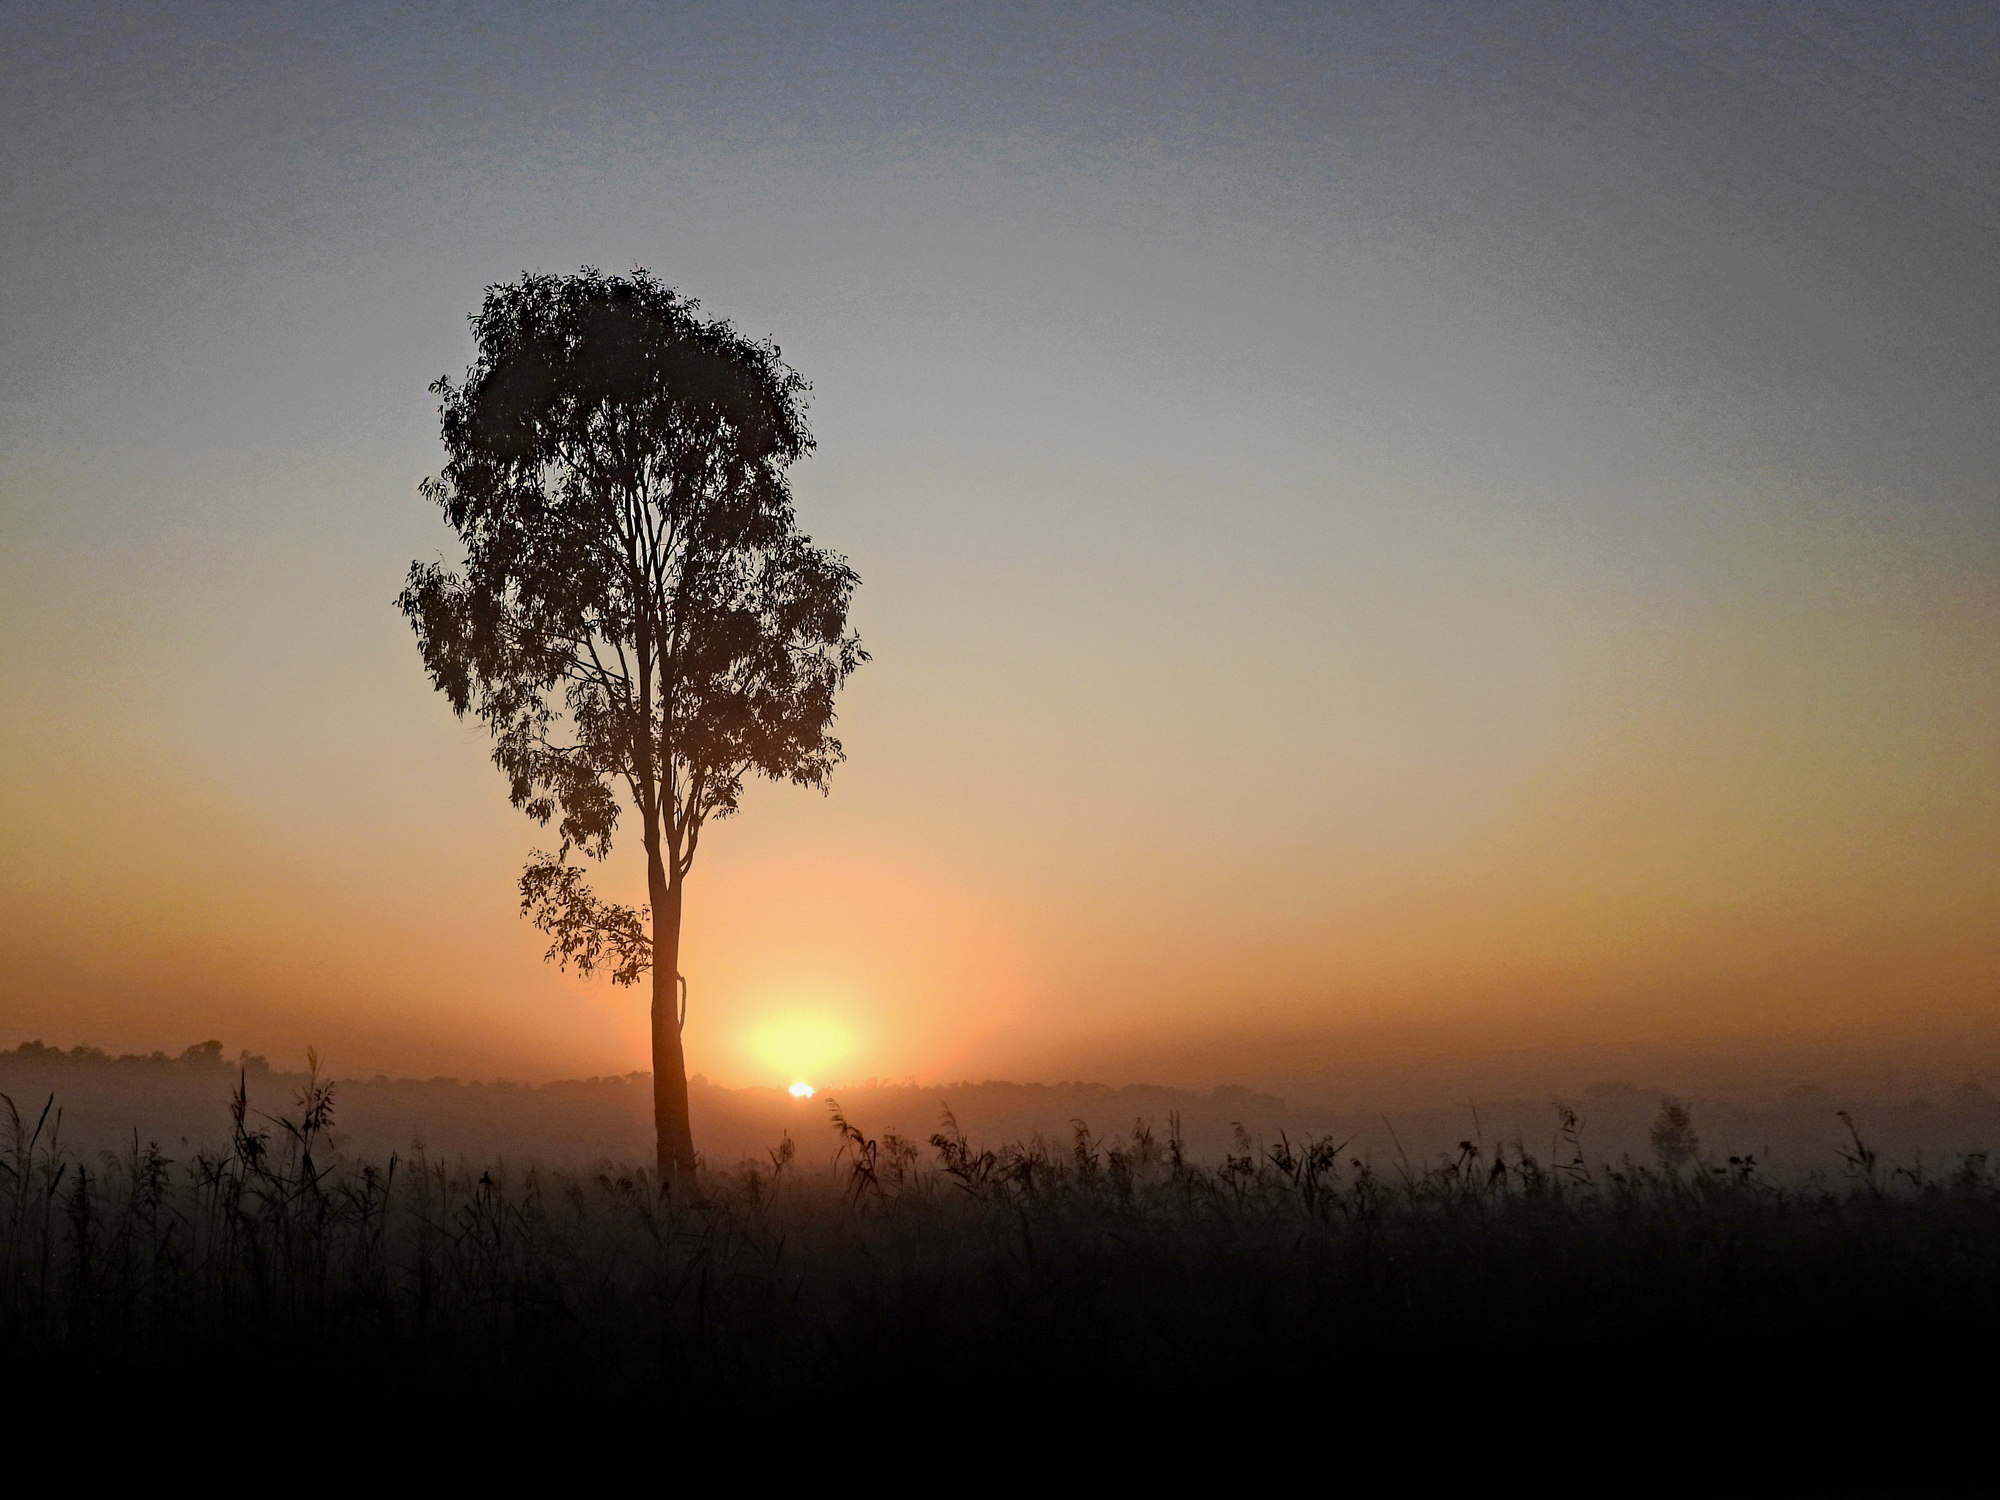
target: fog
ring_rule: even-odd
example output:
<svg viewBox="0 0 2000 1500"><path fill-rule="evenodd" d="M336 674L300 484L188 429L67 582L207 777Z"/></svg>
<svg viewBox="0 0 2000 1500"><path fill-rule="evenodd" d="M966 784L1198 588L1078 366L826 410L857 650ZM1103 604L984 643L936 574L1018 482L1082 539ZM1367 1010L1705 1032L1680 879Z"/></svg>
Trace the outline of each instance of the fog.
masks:
<svg viewBox="0 0 2000 1500"><path fill-rule="evenodd" d="M1041 1137L1068 1149L1118 1150L1146 1130L1163 1143L1177 1133L1190 1157L1209 1163L1315 1137L1343 1143L1343 1157L1385 1173L1414 1172L1472 1147L1489 1159L1496 1145L1561 1166L1580 1156L1590 1171L1655 1161L1649 1131L1667 1094L1628 1082L1594 1083L1574 1095L1467 1100L1386 1112L1302 1104L1237 1084L1202 1091L1141 1084L861 1081L799 1100L778 1089L724 1088L696 1075L691 1092L697 1145L710 1167L728 1170L748 1161L764 1164L789 1136L802 1171L836 1164L835 1108L870 1138L910 1140L930 1159L929 1138L951 1120L975 1147L996 1148ZM527 1084L455 1079L336 1078L333 1142L349 1161L428 1158L515 1167L627 1167L651 1160L651 1076L634 1074ZM231 1096L240 1082L247 1096L249 1129L278 1133L308 1075L249 1056L226 1058L219 1042L189 1048L178 1057L106 1054L89 1046L64 1051L32 1042L0 1056L0 1086L31 1131L51 1100L47 1126L85 1157L153 1141L179 1163L229 1142ZM1703 1160L1716 1167L1753 1156L1759 1168L1788 1181L1844 1174L1855 1145L1843 1112L1886 1171L1936 1172L2000 1142L2000 1097L1969 1081L1938 1098L1839 1093L1808 1083L1762 1099L1688 1098ZM1563 1132L1563 1109L1575 1114L1574 1138Z"/></svg>

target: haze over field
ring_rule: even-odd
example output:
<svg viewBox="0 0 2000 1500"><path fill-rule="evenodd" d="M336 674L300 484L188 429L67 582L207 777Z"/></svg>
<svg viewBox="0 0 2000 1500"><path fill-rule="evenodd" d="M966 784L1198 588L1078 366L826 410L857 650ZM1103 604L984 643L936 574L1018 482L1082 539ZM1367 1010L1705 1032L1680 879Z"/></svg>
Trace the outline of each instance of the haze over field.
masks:
<svg viewBox="0 0 2000 1500"><path fill-rule="evenodd" d="M1877 6L1404 5L1186 9L674 8L12 8L1 83L0 352L0 1039L142 1051L220 1034L289 1066L314 1042L342 1075L623 1076L648 1060L644 1001L545 967L513 884L536 830L507 806L482 734L444 711L391 604L408 564L449 544L414 487L441 462L431 381L471 357L465 313L522 269L648 268L783 352L812 382L817 453L794 473L801 523L859 571L854 618L875 658L840 699L846 763L826 799L764 785L706 839L688 905L689 1066L728 1086L906 1076L1245 1084L1365 1106L1630 1082L1677 1089L1934 1088L2000 1075L2000 346L2000 26L1990 6L1927 6L1921 29Z"/></svg>

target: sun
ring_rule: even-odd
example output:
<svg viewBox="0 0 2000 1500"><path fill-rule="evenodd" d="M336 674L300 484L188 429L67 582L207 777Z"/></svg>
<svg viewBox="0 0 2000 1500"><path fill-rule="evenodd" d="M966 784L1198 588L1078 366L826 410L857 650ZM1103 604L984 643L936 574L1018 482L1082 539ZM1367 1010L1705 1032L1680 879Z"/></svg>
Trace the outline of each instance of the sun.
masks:
<svg viewBox="0 0 2000 1500"><path fill-rule="evenodd" d="M788 1092L791 1096L804 1100L812 1098L816 1091L813 1086L803 1081L791 1085Z"/></svg>

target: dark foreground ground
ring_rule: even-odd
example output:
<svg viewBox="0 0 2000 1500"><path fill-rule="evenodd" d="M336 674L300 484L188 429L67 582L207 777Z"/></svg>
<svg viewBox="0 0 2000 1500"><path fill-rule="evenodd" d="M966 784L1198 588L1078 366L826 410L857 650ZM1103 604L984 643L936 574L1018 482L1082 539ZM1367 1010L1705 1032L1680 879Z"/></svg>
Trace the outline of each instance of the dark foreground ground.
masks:
<svg viewBox="0 0 2000 1500"><path fill-rule="evenodd" d="M130 1137L123 1154L90 1157L65 1148L37 1109L0 1113L0 1392L12 1414L192 1410L225 1424L244 1408L332 1422L357 1409L486 1433L568 1412L608 1427L664 1420L781 1443L810 1425L872 1464L919 1444L983 1464L1064 1440L1134 1464L1235 1447L1240 1468L1295 1458L1358 1478L1386 1453L1435 1477L1457 1464L1495 1475L1622 1453L1604 1483L1639 1490L1672 1471L1735 1489L1766 1466L1798 1485L1933 1484L1989 1446L2000 1313L2000 1182L1983 1156L1895 1168L1853 1136L1826 1179L1785 1183L1668 1130L1651 1165L1592 1162L1571 1116L1556 1115L1545 1146L1472 1142L1429 1165L1373 1165L1329 1138L1251 1138L1203 1164L1170 1129L984 1147L943 1126L926 1137L822 1126L824 1144L664 1185L643 1169L513 1169L427 1155L335 1162L336 1099L310 1086L268 1121L239 1096L220 1145L173 1157Z"/></svg>

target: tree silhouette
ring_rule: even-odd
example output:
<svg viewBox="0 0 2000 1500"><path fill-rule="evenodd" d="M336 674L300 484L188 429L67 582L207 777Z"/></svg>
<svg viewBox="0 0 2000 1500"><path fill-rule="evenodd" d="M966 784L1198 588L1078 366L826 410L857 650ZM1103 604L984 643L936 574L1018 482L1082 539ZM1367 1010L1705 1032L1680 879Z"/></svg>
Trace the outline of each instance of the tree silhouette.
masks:
<svg viewBox="0 0 2000 1500"><path fill-rule="evenodd" d="M705 824L736 812L746 777L760 775L822 789L844 752L830 732L837 689L866 655L846 621L856 574L798 530L786 471L814 446L802 416L806 384L769 342L753 342L642 270L617 278L587 268L575 276L532 275L489 289L473 323L477 356L462 384L436 382L447 464L422 486L464 544L464 567L414 563L398 604L413 625L430 678L460 716L472 712L489 728L513 804L561 835L557 852L536 851L521 878L522 909L551 940L547 958L630 986L651 971L656 1140L662 1173L693 1167L684 1055L685 984L677 997L682 894ZM647 911L598 900L571 853L602 861L625 808L639 815L647 868Z"/></svg>

